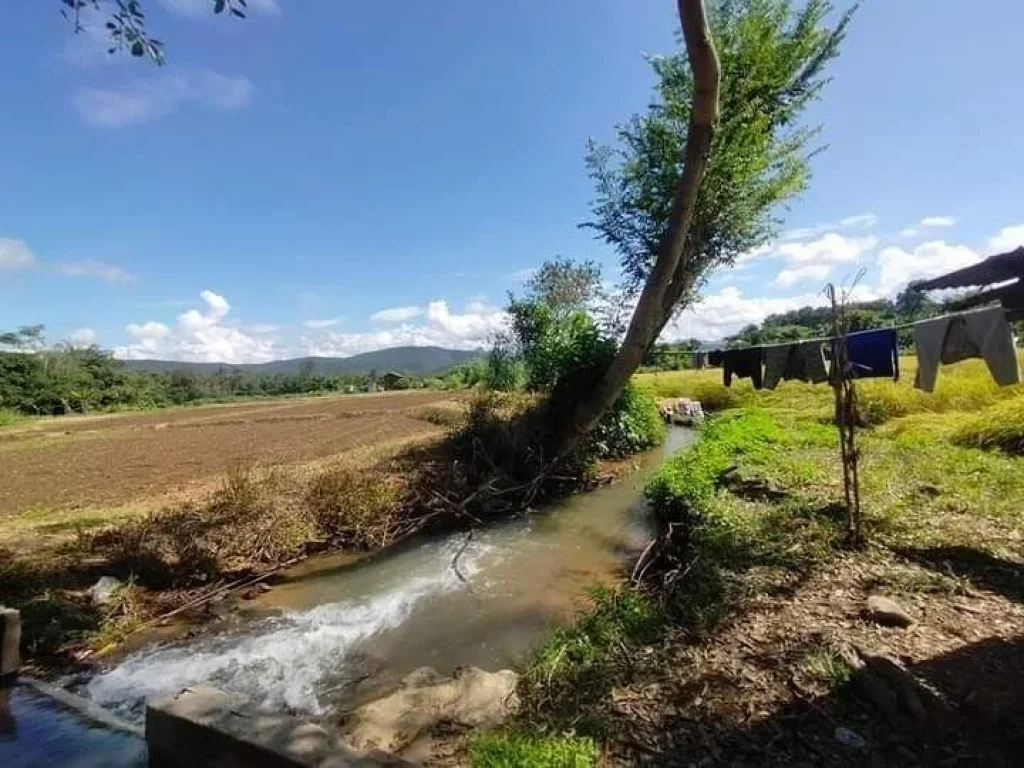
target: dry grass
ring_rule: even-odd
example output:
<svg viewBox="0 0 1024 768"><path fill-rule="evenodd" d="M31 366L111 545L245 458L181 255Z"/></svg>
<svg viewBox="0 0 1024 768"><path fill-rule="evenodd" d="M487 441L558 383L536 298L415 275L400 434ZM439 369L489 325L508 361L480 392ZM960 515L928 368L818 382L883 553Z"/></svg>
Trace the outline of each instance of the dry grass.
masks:
<svg viewBox="0 0 1024 768"><path fill-rule="evenodd" d="M306 504L321 535L325 536L338 546L357 549L367 549L386 546L392 543L399 533L399 516L401 509L401 490L396 481L380 472L359 470L343 466L325 469L313 479L305 495Z"/></svg>

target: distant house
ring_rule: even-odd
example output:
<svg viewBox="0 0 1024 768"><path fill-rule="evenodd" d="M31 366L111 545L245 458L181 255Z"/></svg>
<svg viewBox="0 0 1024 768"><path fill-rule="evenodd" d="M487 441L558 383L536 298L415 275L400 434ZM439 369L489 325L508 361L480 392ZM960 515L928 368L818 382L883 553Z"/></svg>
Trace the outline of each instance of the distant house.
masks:
<svg viewBox="0 0 1024 768"><path fill-rule="evenodd" d="M392 390L405 388L406 377L399 372L389 371L381 376L378 382L380 387L385 390Z"/></svg>

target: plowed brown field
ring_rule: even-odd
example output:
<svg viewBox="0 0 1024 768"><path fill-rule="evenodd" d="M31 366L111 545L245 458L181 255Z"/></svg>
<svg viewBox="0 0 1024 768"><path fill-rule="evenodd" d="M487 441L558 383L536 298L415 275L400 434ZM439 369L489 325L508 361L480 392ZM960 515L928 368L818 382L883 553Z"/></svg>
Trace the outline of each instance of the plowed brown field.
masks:
<svg viewBox="0 0 1024 768"><path fill-rule="evenodd" d="M30 426L0 430L0 517L32 510L52 510L129 504L180 491L220 476L236 467L299 464L329 457L356 448L440 433L440 429L415 415L426 406L453 399L451 393L427 392L403 392L368 395L336 396L91 417L67 417L36 422Z"/></svg>

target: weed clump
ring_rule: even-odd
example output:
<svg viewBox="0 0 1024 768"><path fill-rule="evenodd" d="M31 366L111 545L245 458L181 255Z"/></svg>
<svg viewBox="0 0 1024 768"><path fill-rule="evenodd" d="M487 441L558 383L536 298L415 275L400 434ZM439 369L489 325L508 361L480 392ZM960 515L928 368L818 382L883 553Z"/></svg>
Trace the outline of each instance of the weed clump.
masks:
<svg viewBox="0 0 1024 768"><path fill-rule="evenodd" d="M338 545L359 549L386 546L394 540L398 529L398 513L400 509L400 495L398 487L380 472L360 471L344 467L335 467L323 471L313 479L305 495L306 504L321 535Z"/></svg>

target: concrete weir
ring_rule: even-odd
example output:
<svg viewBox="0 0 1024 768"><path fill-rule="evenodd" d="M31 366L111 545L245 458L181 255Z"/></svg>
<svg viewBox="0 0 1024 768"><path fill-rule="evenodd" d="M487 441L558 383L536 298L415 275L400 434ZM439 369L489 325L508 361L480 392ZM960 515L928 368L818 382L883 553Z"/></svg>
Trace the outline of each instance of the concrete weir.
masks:
<svg viewBox="0 0 1024 768"><path fill-rule="evenodd" d="M411 764L399 758L382 753L359 754L348 747L322 727L289 715L262 712L241 698L209 687L197 686L147 704L145 730L151 768L199 768L204 765L222 768L240 768L259 765L268 768L348 768L352 766L407 766Z"/></svg>
<svg viewBox="0 0 1024 768"><path fill-rule="evenodd" d="M16 610L0 606L0 679L5 679L15 676L20 666L20 650L21 628L20 613Z"/></svg>

